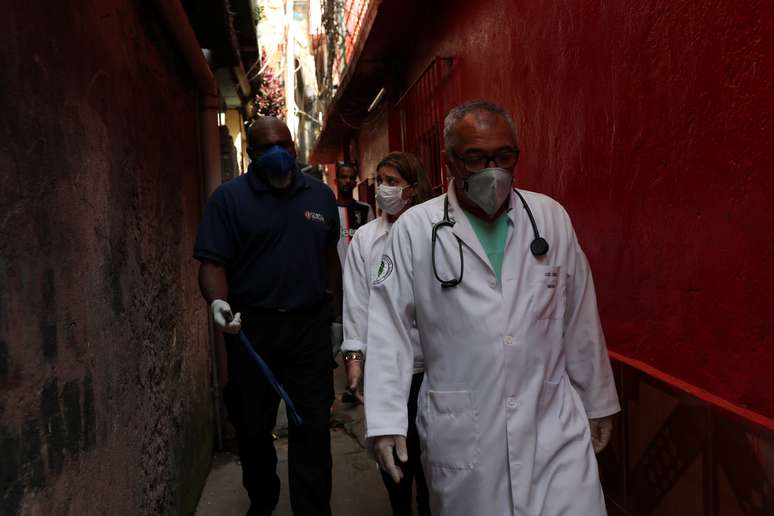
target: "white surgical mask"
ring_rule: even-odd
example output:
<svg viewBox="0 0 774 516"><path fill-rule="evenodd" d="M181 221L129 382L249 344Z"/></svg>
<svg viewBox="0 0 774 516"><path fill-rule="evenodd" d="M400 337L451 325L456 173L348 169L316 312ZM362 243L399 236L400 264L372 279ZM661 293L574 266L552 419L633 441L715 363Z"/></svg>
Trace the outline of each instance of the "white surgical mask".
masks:
<svg viewBox="0 0 774 516"><path fill-rule="evenodd" d="M390 186L383 184L377 185L376 196L376 201L381 210L390 215L396 215L402 211L405 208L409 201L408 199L403 199L402 195L404 187L396 186Z"/></svg>
<svg viewBox="0 0 774 516"><path fill-rule="evenodd" d="M489 215L493 215L501 207L511 191L513 178L512 173L502 168L486 168L469 176L462 181L463 188L467 197Z"/></svg>

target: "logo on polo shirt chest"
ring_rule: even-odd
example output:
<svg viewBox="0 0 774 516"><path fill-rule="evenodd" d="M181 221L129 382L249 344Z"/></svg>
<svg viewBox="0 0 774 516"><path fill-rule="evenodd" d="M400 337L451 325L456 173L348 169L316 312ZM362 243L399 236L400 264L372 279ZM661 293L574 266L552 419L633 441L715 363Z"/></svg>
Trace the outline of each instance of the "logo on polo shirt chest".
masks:
<svg viewBox="0 0 774 516"><path fill-rule="evenodd" d="M303 212L306 219L311 221L320 223L325 224L325 217L321 214L316 212L310 211L306 210L308 211Z"/></svg>

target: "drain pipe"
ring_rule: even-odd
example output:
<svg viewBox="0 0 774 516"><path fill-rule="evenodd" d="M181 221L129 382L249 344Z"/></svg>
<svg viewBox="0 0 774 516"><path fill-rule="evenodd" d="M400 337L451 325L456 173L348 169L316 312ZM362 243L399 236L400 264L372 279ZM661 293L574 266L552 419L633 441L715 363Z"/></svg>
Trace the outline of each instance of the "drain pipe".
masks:
<svg viewBox="0 0 774 516"><path fill-rule="evenodd" d="M203 204L221 183L220 138L218 123L219 96L216 80L207 62L187 16L179 0L154 0L155 5L176 46L192 74L198 88L200 105L199 112L200 144L204 169ZM212 366L213 400L216 424L217 449L223 449L222 427L220 413L220 401L219 368L224 362L224 345L222 336L214 330L212 319L208 316L209 336Z"/></svg>
<svg viewBox="0 0 774 516"><path fill-rule="evenodd" d="M205 193L207 199L221 182L220 149L220 139L218 127L218 120L219 98L216 80L205 58L185 12L179 0L155 0L156 6L164 21L167 28L193 76L199 91L200 107L200 120L202 155L205 171Z"/></svg>

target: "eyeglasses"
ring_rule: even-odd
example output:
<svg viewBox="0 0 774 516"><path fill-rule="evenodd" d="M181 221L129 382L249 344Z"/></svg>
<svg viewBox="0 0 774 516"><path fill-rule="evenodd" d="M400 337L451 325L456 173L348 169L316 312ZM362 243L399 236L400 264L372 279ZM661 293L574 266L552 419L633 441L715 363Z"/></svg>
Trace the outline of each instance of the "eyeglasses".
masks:
<svg viewBox="0 0 774 516"><path fill-rule="evenodd" d="M472 153L461 156L453 152L454 157L462 162L467 172L478 172L487 167L490 162L494 162L497 167L502 168L509 169L516 165L519 159L520 151L517 147L508 150L504 150L493 154Z"/></svg>

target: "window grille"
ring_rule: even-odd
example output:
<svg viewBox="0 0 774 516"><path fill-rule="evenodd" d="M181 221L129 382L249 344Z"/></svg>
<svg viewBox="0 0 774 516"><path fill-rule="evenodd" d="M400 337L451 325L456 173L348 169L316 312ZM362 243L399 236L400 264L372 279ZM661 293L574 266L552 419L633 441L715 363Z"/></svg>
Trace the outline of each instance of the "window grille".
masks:
<svg viewBox="0 0 774 516"><path fill-rule="evenodd" d="M335 76L334 80L334 84L338 84L343 76L346 69L352 63L355 47L361 34L368 11L372 4L371 0L347 0L344 2L341 22L343 29L343 36L340 48L336 49L335 54L334 72Z"/></svg>
<svg viewBox="0 0 774 516"><path fill-rule="evenodd" d="M437 195L446 190L448 180L441 164L441 150L443 146L443 117L450 104L449 94L446 87L451 74L453 59L449 58L436 57L407 90L395 105L398 117L401 150L415 154L423 165L429 176L433 195Z"/></svg>

